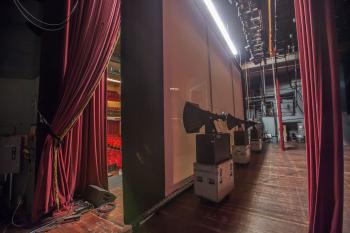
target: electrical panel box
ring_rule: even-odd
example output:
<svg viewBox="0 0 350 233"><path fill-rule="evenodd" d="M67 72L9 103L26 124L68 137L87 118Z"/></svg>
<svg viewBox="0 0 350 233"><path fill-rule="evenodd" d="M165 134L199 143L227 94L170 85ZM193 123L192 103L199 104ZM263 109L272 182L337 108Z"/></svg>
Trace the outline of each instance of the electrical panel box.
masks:
<svg viewBox="0 0 350 233"><path fill-rule="evenodd" d="M230 159L216 165L211 165L196 163L194 165L194 186L195 194L206 199L210 200L214 202L220 202L231 192L234 187L234 164L232 159Z"/></svg>
<svg viewBox="0 0 350 233"><path fill-rule="evenodd" d="M230 134L220 133L213 134L198 134L196 137L196 162L203 164L210 164L214 165L226 160L232 158L230 148Z"/></svg>
<svg viewBox="0 0 350 233"><path fill-rule="evenodd" d="M20 136L13 136L9 137L0 137L0 174L15 173L19 173L20 171L21 149L22 141L22 137Z"/></svg>

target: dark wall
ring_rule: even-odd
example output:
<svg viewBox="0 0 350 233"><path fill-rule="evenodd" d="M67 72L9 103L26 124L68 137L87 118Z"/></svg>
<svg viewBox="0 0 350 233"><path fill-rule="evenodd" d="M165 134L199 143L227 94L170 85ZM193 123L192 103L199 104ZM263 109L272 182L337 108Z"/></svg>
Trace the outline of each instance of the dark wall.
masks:
<svg viewBox="0 0 350 233"><path fill-rule="evenodd" d="M1 53L0 60L0 78L36 79L39 74L40 56L40 32L26 21L24 17L20 14L12 0L2 0L0 3L0 30L1 34L0 39L0 49ZM41 4L37 1L23 0L25 1L21 1L26 8L34 15L41 17L41 13L42 9Z"/></svg>
<svg viewBox="0 0 350 233"><path fill-rule="evenodd" d="M59 82L63 74L63 58L62 60L64 41L64 29L59 31L41 31L42 38L40 60L40 77L39 88L38 109L48 122L51 122L56 111L59 87L60 83ZM46 22L61 22L65 17L66 5L65 1L47 0L43 2L43 17ZM37 131L37 154L36 165L39 166L42 148L47 134L48 134L48 127L42 124L38 124Z"/></svg>
<svg viewBox="0 0 350 233"><path fill-rule="evenodd" d="M23 135L28 135L30 131L31 126L36 124L37 117L38 90L39 80L41 41L41 32L26 21L24 17L20 14L12 0L4 0L0 2L0 107L0 136ZM14 175L12 200L14 200L13 207L18 197L23 197L25 209L29 215L32 204L34 189L34 174L35 166L33 162L35 158L35 146L31 140L29 145L31 153L29 159L21 159L21 169L19 174ZM23 5L34 15L41 18L42 4L38 1L22 0ZM0 185L9 186L1 181L3 177L0 174ZM1 207L0 213L6 210ZM2 199L0 203L6 200Z"/></svg>
<svg viewBox="0 0 350 233"><path fill-rule="evenodd" d="M341 69L340 73L341 83L341 99L342 111L348 113L346 114L350 114L350 65L349 67L350 61L350 52L341 55Z"/></svg>
<svg viewBox="0 0 350 233"><path fill-rule="evenodd" d="M33 79L26 79L0 78L0 136L17 135L25 135L29 133L30 128L32 124L36 124L36 112L37 108L38 94L39 78Z"/></svg>
<svg viewBox="0 0 350 233"><path fill-rule="evenodd" d="M0 1L0 70L0 135L21 134L27 134L31 124L35 124L36 118L36 112L38 89L38 82L40 63L40 47L41 39L40 32L30 25L19 12L12 0ZM24 0L23 3L32 13L40 17L42 8L40 4L36 1L32 1Z"/></svg>
<svg viewBox="0 0 350 233"><path fill-rule="evenodd" d="M59 31L42 31L42 48L40 60L41 64L40 69L40 76L39 103L38 107L42 114L46 117L48 121L51 121L57 107L57 101L60 82L59 81L63 74L63 68L64 38L64 29ZM50 22L61 22L65 17L65 12L66 6L65 1L46 0L43 4L44 13L43 13L45 21Z"/></svg>
<svg viewBox="0 0 350 233"><path fill-rule="evenodd" d="M340 83L341 91L341 101L343 116L342 114L343 120L343 130L344 142L350 145L350 65L349 67L350 61L350 54L349 52L341 55L341 70L340 74L341 84Z"/></svg>
<svg viewBox="0 0 350 233"><path fill-rule="evenodd" d="M162 0L128 0L122 2L122 19L121 48L122 96L122 131L123 145L122 149L123 159L124 218L127 224L131 223L164 198L165 183L164 178L164 130L163 107L163 47Z"/></svg>
<svg viewBox="0 0 350 233"><path fill-rule="evenodd" d="M52 32L44 31L34 26L25 19L19 12L12 0L0 1L0 27L1 31L0 44L0 48L1 54L0 59L0 135L23 134L28 134L31 125L37 124L37 142L32 151L31 161L36 161L27 166L27 164L23 164L21 174L15 176L14 185L14 199L25 192L25 202L28 212L30 214L34 190L36 166L40 158L41 148L47 132L47 128L37 123L37 110L39 109L50 122L55 112L59 85L58 81L62 74L62 62L63 30L56 32ZM65 1L48 0L44 1L24 0L20 2L25 6L27 10L37 17L51 23L56 23L62 21L65 16Z"/></svg>

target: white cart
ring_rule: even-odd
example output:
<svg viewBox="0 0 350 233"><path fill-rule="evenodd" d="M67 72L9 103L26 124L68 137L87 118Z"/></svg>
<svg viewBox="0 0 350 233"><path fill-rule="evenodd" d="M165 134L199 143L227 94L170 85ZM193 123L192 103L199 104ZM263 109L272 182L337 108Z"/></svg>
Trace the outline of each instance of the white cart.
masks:
<svg viewBox="0 0 350 233"><path fill-rule="evenodd" d="M240 164L247 164L250 162L251 156L251 147L248 143L248 145L238 145L240 146L234 145L232 147L232 153L234 162Z"/></svg>
<svg viewBox="0 0 350 233"><path fill-rule="evenodd" d="M206 164L194 163L194 186L195 194L206 199L210 200L214 202L219 202L223 200L232 190L234 186L234 164L232 158L216 165L210 165Z"/></svg>

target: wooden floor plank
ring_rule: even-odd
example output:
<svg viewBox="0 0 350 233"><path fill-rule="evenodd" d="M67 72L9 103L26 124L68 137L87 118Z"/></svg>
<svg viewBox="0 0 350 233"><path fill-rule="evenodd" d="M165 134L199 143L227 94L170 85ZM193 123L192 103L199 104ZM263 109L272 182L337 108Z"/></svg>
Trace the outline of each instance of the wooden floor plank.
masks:
<svg viewBox="0 0 350 233"><path fill-rule="evenodd" d="M100 213L95 210L84 214L79 221L55 226L48 232L53 233L83 233L87 232L94 233L121 233L130 232L131 228L130 226L125 226L123 222L123 195L121 186L115 188L110 191L117 197L115 201L116 208L110 212L106 213ZM1 233L6 226L7 228L6 233L27 233L38 227L34 227L33 229L19 229L6 225L0 226L0 231Z"/></svg>
<svg viewBox="0 0 350 233"><path fill-rule="evenodd" d="M279 150L277 145L267 145L263 153L253 154L250 165L235 166L235 188L222 203L217 204L201 200L193 194L193 188L186 191L162 208L151 218L138 229L134 229L136 233L257 233L300 233L307 232L308 210L307 172L306 165L305 149L301 145L296 149L283 152ZM123 219L122 192L120 188L111 191L117 195L117 209L107 214L100 214L93 212L84 215L79 222L71 223L60 226L49 232L55 233L70 232L68 233L99 232L103 233L112 232L126 232L129 228L123 228L122 219ZM345 170L344 177L344 216L343 233L350 233L350 146L345 146L344 166ZM29 232L29 230L17 230L10 227L7 232Z"/></svg>
<svg viewBox="0 0 350 233"><path fill-rule="evenodd" d="M307 232L308 216L308 201L306 156L304 146L300 145L296 148L281 152L277 145L267 145L263 153L253 154L250 165L236 165L235 174L235 187L226 200L219 204L204 202L194 195L193 189L189 189L174 200L158 211L158 213L140 227L136 232L141 233L230 233L238 232L257 233L283 232L284 233ZM350 181L350 148L345 146L345 192L344 215L344 233L350 233L350 199L350 189L348 181Z"/></svg>

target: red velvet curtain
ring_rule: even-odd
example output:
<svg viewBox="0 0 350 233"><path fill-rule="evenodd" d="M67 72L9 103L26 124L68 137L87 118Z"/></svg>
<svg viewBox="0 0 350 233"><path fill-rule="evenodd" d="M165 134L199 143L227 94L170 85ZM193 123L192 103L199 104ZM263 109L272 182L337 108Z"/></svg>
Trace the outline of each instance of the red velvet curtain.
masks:
<svg viewBox="0 0 350 233"><path fill-rule="evenodd" d="M339 90L339 82L335 27L334 4L334 0L295 0L296 23L297 29L300 58L300 68L302 81L304 105L306 138L306 148L308 167L309 199L309 232L319 233L328 232L338 233L342 232L343 211L343 181L344 177L343 164L343 152L342 127Z"/></svg>
<svg viewBox="0 0 350 233"><path fill-rule="evenodd" d="M59 205L63 207L71 201L76 188L83 189L86 184L95 184L106 188L107 180L105 146L105 107L104 72L116 42L120 29L120 0L108 0L104 1L92 0L80 0L77 9L68 22L66 28L63 56L64 64L64 73L60 83L58 108L51 123L53 134L60 138L61 142L51 135L47 136L42 152L37 179L32 216L32 221L37 221L41 215L47 213ZM75 1L67 0L67 15Z"/></svg>
<svg viewBox="0 0 350 233"><path fill-rule="evenodd" d="M107 76L107 71L105 74L88 105L84 111L82 118L83 119L82 134L82 154L83 158L82 158L78 168L77 184L76 191L81 192L87 185L92 184L108 189L107 176L107 166L106 143L106 100L105 83Z"/></svg>

